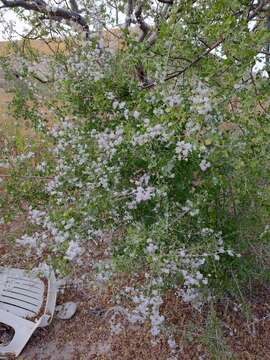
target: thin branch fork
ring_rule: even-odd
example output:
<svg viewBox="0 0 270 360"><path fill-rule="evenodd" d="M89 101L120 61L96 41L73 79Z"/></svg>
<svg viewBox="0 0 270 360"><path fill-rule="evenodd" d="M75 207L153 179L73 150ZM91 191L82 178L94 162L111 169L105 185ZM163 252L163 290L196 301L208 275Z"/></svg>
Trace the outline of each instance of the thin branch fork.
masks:
<svg viewBox="0 0 270 360"><path fill-rule="evenodd" d="M187 71L189 69L195 65L199 62L207 55L216 48L222 43L224 42L224 38L221 38L210 47L207 49L202 53L194 60L188 64L185 68L174 72L169 74L165 79L165 81L167 81L177 77L181 75ZM146 89L154 87L159 84L155 82L154 82L152 83L151 83L142 87L142 89Z"/></svg>

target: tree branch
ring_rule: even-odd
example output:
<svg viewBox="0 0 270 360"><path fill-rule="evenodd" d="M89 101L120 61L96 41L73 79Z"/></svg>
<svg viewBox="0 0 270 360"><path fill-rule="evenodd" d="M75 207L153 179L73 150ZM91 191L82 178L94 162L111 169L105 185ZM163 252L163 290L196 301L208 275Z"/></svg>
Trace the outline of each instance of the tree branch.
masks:
<svg viewBox="0 0 270 360"><path fill-rule="evenodd" d="M69 0L70 6L72 10L73 11L77 13L79 13L79 10L78 5L76 1L77 0Z"/></svg>
<svg viewBox="0 0 270 360"><path fill-rule="evenodd" d="M126 16L124 28L127 29L130 27L131 23L131 19L133 11L133 0L128 0L126 14Z"/></svg>
<svg viewBox="0 0 270 360"><path fill-rule="evenodd" d="M3 7L12 9L17 8L21 8L34 11L48 16L56 20L56 21L60 21L64 19L80 25L86 34L86 38L90 37L89 36L89 26L84 18L77 12L73 10L65 9L67 8L52 7L48 5L42 0L34 0L30 1L24 0L1 0Z"/></svg>
<svg viewBox="0 0 270 360"><path fill-rule="evenodd" d="M269 1L262 0L255 6L253 5L249 11L248 16L248 20L252 20L253 19L258 15L261 13L266 13L270 11L270 6Z"/></svg>
<svg viewBox="0 0 270 360"><path fill-rule="evenodd" d="M157 0L162 3L167 4L173 5L174 0Z"/></svg>
<svg viewBox="0 0 270 360"><path fill-rule="evenodd" d="M167 76L165 79L165 81L167 81L177 77L184 73L190 68L195 65L199 62L207 55L213 50L219 46L224 40L223 38L216 42L202 53L194 60L187 65L184 69L179 70L167 75ZM158 83L154 82L152 83L151 83L142 87L142 89L146 89L151 88L157 85L157 84Z"/></svg>
<svg viewBox="0 0 270 360"><path fill-rule="evenodd" d="M145 38L150 30L150 26L144 20L142 15L143 3L140 3L135 10L135 16L138 23L141 31L142 31L142 33L139 39L140 42L144 41Z"/></svg>

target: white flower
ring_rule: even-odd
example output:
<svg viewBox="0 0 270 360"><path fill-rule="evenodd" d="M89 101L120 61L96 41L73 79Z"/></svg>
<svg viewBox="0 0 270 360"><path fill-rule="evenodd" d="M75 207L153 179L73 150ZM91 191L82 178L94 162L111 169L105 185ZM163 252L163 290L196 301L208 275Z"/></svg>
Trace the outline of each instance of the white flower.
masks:
<svg viewBox="0 0 270 360"><path fill-rule="evenodd" d="M138 119L140 115L140 113L139 112L135 110L133 113L133 117L136 119Z"/></svg>
<svg viewBox="0 0 270 360"><path fill-rule="evenodd" d="M153 111L154 115L158 116L157 117L164 114L164 110L160 108L155 109Z"/></svg>
<svg viewBox="0 0 270 360"><path fill-rule="evenodd" d="M206 285L208 284L208 279L206 278L205 277L202 281L203 284Z"/></svg>
<svg viewBox="0 0 270 360"><path fill-rule="evenodd" d="M181 101L180 95L171 95L173 96L169 96L165 98L165 100L171 108L172 107L176 105L178 105L182 102Z"/></svg>
<svg viewBox="0 0 270 360"><path fill-rule="evenodd" d="M198 280L202 280L203 278L203 274L202 274L198 271L196 274L197 281Z"/></svg>
<svg viewBox="0 0 270 360"><path fill-rule="evenodd" d="M64 228L66 230L68 230L72 228L75 222L76 221L72 218L70 218L66 224Z"/></svg>
<svg viewBox="0 0 270 360"><path fill-rule="evenodd" d="M139 203L149 200L154 196L155 188L153 187L148 187L144 189L144 188L140 186L136 189L135 194L135 200L138 204Z"/></svg>
<svg viewBox="0 0 270 360"><path fill-rule="evenodd" d="M181 257L185 257L186 256L186 252L183 250L182 249L179 253L180 258Z"/></svg>
<svg viewBox="0 0 270 360"><path fill-rule="evenodd" d="M72 240L73 241L70 241L68 249L66 252L65 259L72 260L73 260L80 255L81 255L82 251L82 249L77 242Z"/></svg>
<svg viewBox="0 0 270 360"><path fill-rule="evenodd" d="M45 161L41 162L41 163L37 165L36 169L41 172L44 173L46 169L46 165L47 165Z"/></svg>
<svg viewBox="0 0 270 360"><path fill-rule="evenodd" d="M25 246L28 245L32 247L36 247L37 245L37 234L33 234L32 236L26 235L24 235L20 238L16 240L16 243L19 245Z"/></svg>
<svg viewBox="0 0 270 360"><path fill-rule="evenodd" d="M113 107L113 109L115 109L119 106L119 102L116 100L115 100L112 105Z"/></svg>
<svg viewBox="0 0 270 360"><path fill-rule="evenodd" d="M130 110L126 109L124 111L124 116L127 121L129 116L129 111Z"/></svg>
<svg viewBox="0 0 270 360"><path fill-rule="evenodd" d="M189 155L192 151L193 149L193 145L190 143L186 143L183 141L179 141L181 142L177 142L176 147L176 153L179 160L183 160L187 161Z"/></svg>
<svg viewBox="0 0 270 360"><path fill-rule="evenodd" d="M112 333L118 335L116 334L120 334L123 329L121 325L122 324L117 323L119 324L111 324L111 331Z"/></svg>
<svg viewBox="0 0 270 360"><path fill-rule="evenodd" d="M124 101L119 104L119 109L123 109L125 106L126 105Z"/></svg>
<svg viewBox="0 0 270 360"><path fill-rule="evenodd" d="M194 93L191 97L191 102L192 100L194 110L196 110L199 114L204 115L210 114L208 113L212 111L212 106L211 104L209 94L210 96L210 90L201 82L199 82L196 89L194 89Z"/></svg>
<svg viewBox="0 0 270 360"><path fill-rule="evenodd" d="M170 337L167 342L168 342L169 348L171 349L175 349L176 348L176 344L175 340L171 337Z"/></svg>
<svg viewBox="0 0 270 360"><path fill-rule="evenodd" d="M187 214L188 213L193 217L199 214L199 209L196 209L193 204L190 200L187 200L185 205L186 206L182 207L182 211Z"/></svg>
<svg viewBox="0 0 270 360"><path fill-rule="evenodd" d="M204 171L205 171L209 168L211 167L211 163L206 161L207 160L203 159L200 164L200 166L199 164L201 170Z"/></svg>
<svg viewBox="0 0 270 360"><path fill-rule="evenodd" d="M21 154L22 155L18 155L17 158L18 161L22 161L32 159L30 158L34 157L35 154L31 151L30 152Z"/></svg>
<svg viewBox="0 0 270 360"><path fill-rule="evenodd" d="M154 252L156 251L158 247L152 243L149 243L149 244L146 249L146 251L150 254L156 253Z"/></svg>

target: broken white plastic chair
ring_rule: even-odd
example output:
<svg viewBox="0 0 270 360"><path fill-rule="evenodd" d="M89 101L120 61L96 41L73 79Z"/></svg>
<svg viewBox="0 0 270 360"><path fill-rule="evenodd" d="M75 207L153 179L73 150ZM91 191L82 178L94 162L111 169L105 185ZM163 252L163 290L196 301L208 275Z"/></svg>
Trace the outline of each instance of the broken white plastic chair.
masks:
<svg viewBox="0 0 270 360"><path fill-rule="evenodd" d="M12 328L15 333L9 344L5 345L0 345L0 359L14 357L19 355L27 343L34 331L39 327L46 327L51 321L54 313L58 288L58 285L53 271L45 271L35 270L29 272L21 269L7 268L0 267L0 322Z"/></svg>

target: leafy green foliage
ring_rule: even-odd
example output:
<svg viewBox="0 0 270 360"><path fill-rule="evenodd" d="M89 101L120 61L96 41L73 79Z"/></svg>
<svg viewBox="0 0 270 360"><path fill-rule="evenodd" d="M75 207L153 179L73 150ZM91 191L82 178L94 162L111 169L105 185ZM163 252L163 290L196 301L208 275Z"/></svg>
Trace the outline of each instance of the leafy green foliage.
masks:
<svg viewBox="0 0 270 360"><path fill-rule="evenodd" d="M263 22L258 23L254 30L250 29L249 13L250 7L247 1L234 1L211 0L205 1L174 3L165 19L157 18L159 25L154 44L138 41L124 29L122 36L123 46L115 53L109 49L99 49L96 40L78 44L58 65L58 77L53 88L55 99L44 93L39 94L35 81L29 85L29 98L18 92L12 103L16 117L30 119L36 131L43 131L49 149L37 155L36 149L29 144L34 160L18 161L12 172L15 182L21 175L30 177L18 190L11 179L7 184L7 189L15 198L27 201L34 208L37 225L55 253L57 267L66 269L67 260L76 261L83 250L91 247L91 242L100 240L108 232L114 235L108 250L113 258L110 270L144 273L148 287L162 289L173 288L191 301L200 293L232 291L231 273L244 283L255 273L261 279L270 276L260 269L255 250L265 245L260 235L264 232L269 214L269 83L267 63L257 74L254 70L257 55L264 48L269 35ZM53 114L53 126L46 124L40 108L42 100ZM45 185L30 180L37 176L50 177ZM140 84L137 79L143 72L145 76ZM29 80L30 72L24 71L24 77ZM145 11L152 14L150 5Z"/></svg>

